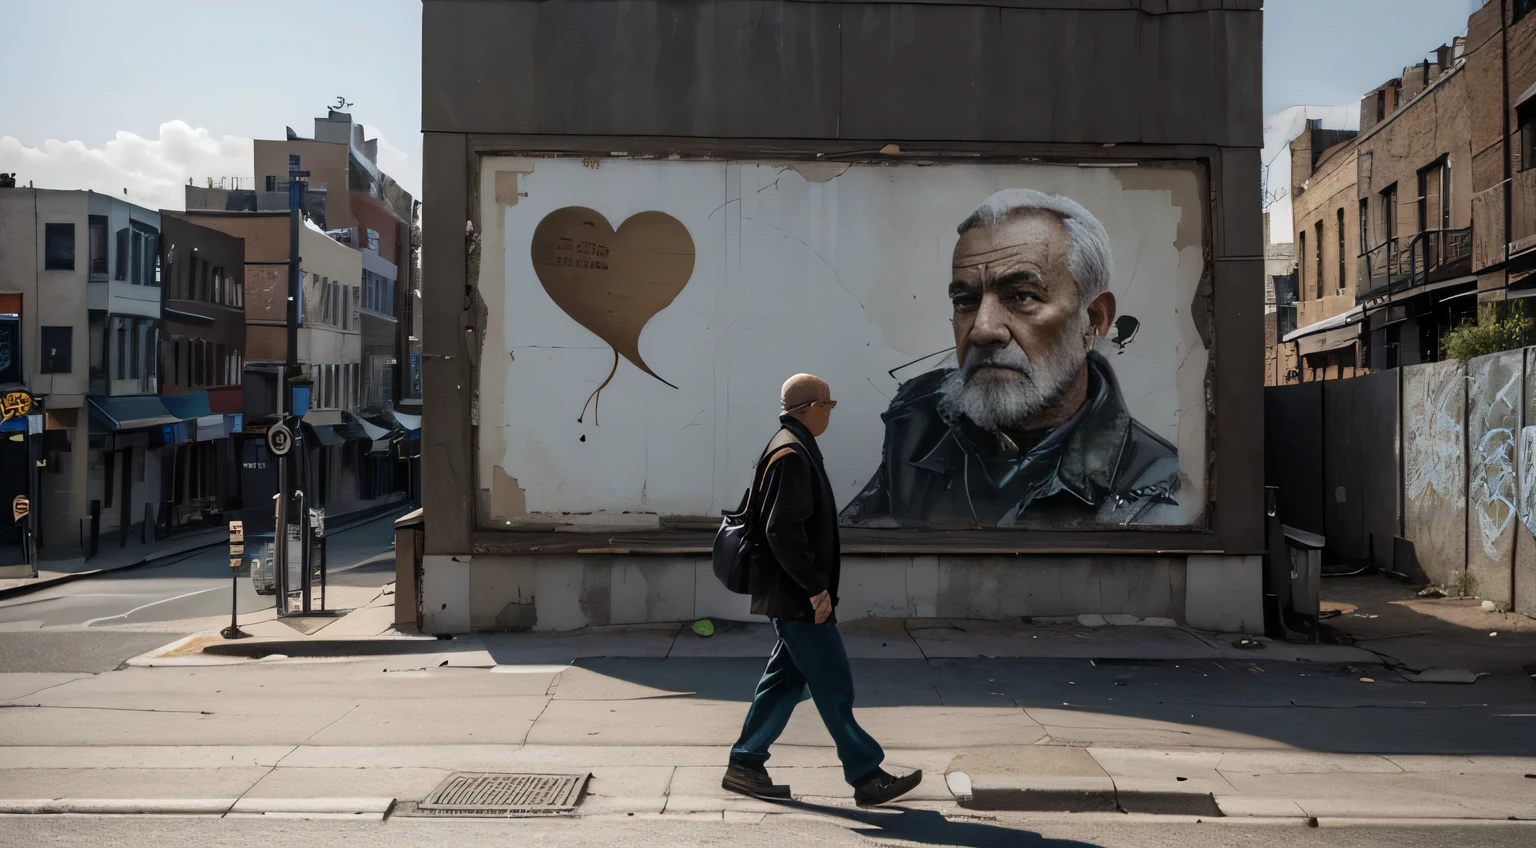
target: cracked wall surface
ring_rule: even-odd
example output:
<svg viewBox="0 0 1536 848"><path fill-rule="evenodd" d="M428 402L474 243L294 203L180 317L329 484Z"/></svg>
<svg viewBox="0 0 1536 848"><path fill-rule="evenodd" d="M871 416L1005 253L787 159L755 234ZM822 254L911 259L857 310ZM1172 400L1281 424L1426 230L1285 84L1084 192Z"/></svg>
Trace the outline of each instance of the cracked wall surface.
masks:
<svg viewBox="0 0 1536 848"><path fill-rule="evenodd" d="M902 381L953 362L948 287L957 226L986 196L1001 188L1026 187L1073 197L1100 218L1110 233L1118 313L1137 317L1140 330L1123 350L1104 338L1097 343L1121 383L1130 415L1179 449L1179 503L1155 523L1200 524L1206 500L1209 351L1190 311L1204 270L1205 201L1196 172L1183 167L1097 168L1034 164L839 165L606 159L595 168L579 159L486 157L479 171L479 285L488 316L479 373L477 479L482 490L481 525L501 525L516 512L536 516L562 513L711 515L736 505L763 444L776 427L779 384L790 374L806 370L827 378L839 403L832 428L820 441L840 506L857 494L881 460L882 416ZM533 232L549 213L568 206L589 206L617 228L640 212L662 212L686 226L697 256L686 286L640 332L638 351L674 388L646 375L612 349L555 304L541 284L529 253ZM502 496L491 484L508 481L525 502ZM573 243L573 261L604 260Z"/></svg>

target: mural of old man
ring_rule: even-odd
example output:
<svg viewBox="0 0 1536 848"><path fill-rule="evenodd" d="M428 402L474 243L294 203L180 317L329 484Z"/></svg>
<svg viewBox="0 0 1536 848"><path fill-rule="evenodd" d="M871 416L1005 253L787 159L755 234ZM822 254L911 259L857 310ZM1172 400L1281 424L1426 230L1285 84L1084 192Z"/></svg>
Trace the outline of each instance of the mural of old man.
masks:
<svg viewBox="0 0 1536 848"><path fill-rule="evenodd" d="M1093 347L1116 324L1116 299L1109 290L1113 261L1105 227L1075 200L1027 189L1006 189L991 196L958 227L950 292L957 367L932 370L903 383L884 415L885 431L882 462L862 491L841 513L843 523L856 526L1063 526L1148 522L1155 506L1173 504L1178 480L1177 448L1131 417L1111 365Z"/></svg>

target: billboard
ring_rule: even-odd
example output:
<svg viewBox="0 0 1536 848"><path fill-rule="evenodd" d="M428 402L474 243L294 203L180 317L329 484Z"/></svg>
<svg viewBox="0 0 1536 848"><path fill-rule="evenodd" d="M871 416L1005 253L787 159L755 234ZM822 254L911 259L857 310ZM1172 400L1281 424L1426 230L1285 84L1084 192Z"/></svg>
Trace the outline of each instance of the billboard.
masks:
<svg viewBox="0 0 1536 848"><path fill-rule="evenodd" d="M844 525L877 528L1203 526L1206 506L1208 351L1199 325L1207 211L1198 170L1182 165L1089 167L1004 163L866 164L487 158L482 176L483 225L480 291L489 314L480 371L478 475L482 525L533 515L714 515L736 506L762 448L778 427L780 385L801 371L827 379L838 402L830 430L819 439Z"/></svg>

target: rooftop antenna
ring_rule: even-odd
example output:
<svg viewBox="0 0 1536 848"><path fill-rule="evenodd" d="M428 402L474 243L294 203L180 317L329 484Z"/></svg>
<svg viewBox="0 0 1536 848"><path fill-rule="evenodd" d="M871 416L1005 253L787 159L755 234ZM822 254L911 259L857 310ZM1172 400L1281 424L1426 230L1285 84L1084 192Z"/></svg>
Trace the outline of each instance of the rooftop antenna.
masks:
<svg viewBox="0 0 1536 848"><path fill-rule="evenodd" d="M346 100L343 96L337 96L337 104L331 108L337 111L341 111L355 104L354 103Z"/></svg>

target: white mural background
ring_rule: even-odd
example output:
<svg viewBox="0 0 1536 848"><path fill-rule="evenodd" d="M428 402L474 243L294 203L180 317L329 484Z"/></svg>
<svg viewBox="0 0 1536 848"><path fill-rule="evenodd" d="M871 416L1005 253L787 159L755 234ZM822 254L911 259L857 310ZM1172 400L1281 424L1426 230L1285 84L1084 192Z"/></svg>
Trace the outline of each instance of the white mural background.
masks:
<svg viewBox="0 0 1536 848"><path fill-rule="evenodd" d="M1208 356L1189 312L1202 269L1202 213L1197 175L1185 169L976 164L915 166L802 166L811 178L784 164L505 158L483 161L481 290L491 315L481 365L479 480L484 488L509 477L524 493L528 513L640 513L709 515L736 506L763 444L776 428L778 386L791 374L810 371L828 379L839 405L821 444L840 505L856 494L880 459L884 411L899 382L886 372L953 346L947 291L956 226L988 195L1001 188L1024 187L1070 196L1099 217L1111 235L1118 312L1140 319L1140 331L1122 353L1106 340L1099 347L1117 372L1131 415L1180 448L1179 524L1198 523L1205 503L1206 431L1204 381ZM534 273L529 240L545 215L564 206L590 206L617 228L631 215L656 209L684 223L697 251L692 276L675 300L646 324L638 346L644 360L673 390L625 360L598 399L598 414L578 423L585 402L613 367L613 349L555 305ZM904 379L953 359L935 356L898 373Z"/></svg>

